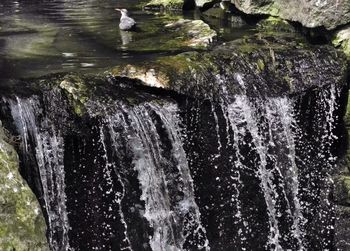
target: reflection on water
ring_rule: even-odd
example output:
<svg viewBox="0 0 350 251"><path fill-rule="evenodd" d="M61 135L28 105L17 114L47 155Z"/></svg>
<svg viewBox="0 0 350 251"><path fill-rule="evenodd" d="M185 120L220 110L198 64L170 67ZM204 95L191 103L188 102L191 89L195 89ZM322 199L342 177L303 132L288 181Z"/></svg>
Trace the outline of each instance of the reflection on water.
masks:
<svg viewBox="0 0 350 251"><path fill-rule="evenodd" d="M132 43L132 32L120 30L120 33L123 47L121 48L126 49L127 49L126 45L128 45L131 41Z"/></svg>
<svg viewBox="0 0 350 251"><path fill-rule="evenodd" d="M0 0L0 78L29 77L43 75L56 72L79 71L99 71L121 63L129 63L141 60L146 60L153 57L170 53L168 50L157 51L157 44L162 40L157 37L161 32L165 22L175 18L169 15L159 16L144 12L132 6L139 4L139 0L111 0L107 1L99 0L38 0ZM115 11L115 7L129 8L131 16L135 19L139 26L139 32L121 32L118 27L120 14ZM148 51L143 48L146 44L152 51ZM150 38L155 44L149 45ZM143 42L147 38L147 43Z"/></svg>

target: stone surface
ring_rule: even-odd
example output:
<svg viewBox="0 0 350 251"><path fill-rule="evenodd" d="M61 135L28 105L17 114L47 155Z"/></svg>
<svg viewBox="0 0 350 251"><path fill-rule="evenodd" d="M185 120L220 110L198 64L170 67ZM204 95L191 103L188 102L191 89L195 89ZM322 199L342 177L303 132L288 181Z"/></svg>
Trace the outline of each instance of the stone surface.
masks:
<svg viewBox="0 0 350 251"><path fill-rule="evenodd" d="M243 20L243 19L241 16L235 15L228 11L226 11L218 7L213 7L215 8L211 8L204 12L203 13L204 16L206 17L223 20L230 22L232 26L239 27L241 27L248 24Z"/></svg>
<svg viewBox="0 0 350 251"><path fill-rule="evenodd" d="M180 51L196 49L203 49L207 48L217 35L216 31L212 30L210 26L201 20L193 20L181 19L179 20L175 20L166 24L162 24L162 26L157 27L158 31L152 36L141 39L131 42L127 45L127 49L131 51L153 52L166 51Z"/></svg>
<svg viewBox="0 0 350 251"><path fill-rule="evenodd" d="M197 7L202 7L206 4L209 4L214 2L218 2L219 1L207 0L195 0L195 3Z"/></svg>
<svg viewBox="0 0 350 251"><path fill-rule="evenodd" d="M248 0L230 0L239 9L248 14L267 14L289 20L298 22L306 27L313 28L322 26L329 30L334 29L338 26L346 24L350 22L350 1L346 0L312 0L306 1L284 0L258 0L254 1Z"/></svg>
<svg viewBox="0 0 350 251"><path fill-rule="evenodd" d="M15 143L16 139L12 137L10 139L1 126L0 120L0 250L7 251L40 251L49 250L45 234L46 228L44 218L35 196L27 184L22 178L18 170L18 159L17 154L14 149L8 142Z"/></svg>
<svg viewBox="0 0 350 251"><path fill-rule="evenodd" d="M343 50L346 55L350 58L350 27L346 27L337 32L334 37L332 43L337 47Z"/></svg>
<svg viewBox="0 0 350 251"><path fill-rule="evenodd" d="M146 9L162 9L162 8L171 10L175 9L176 10L180 10L183 8L185 0L152 0L151 1L147 3L144 7Z"/></svg>
<svg viewBox="0 0 350 251"><path fill-rule="evenodd" d="M297 93L316 86L331 84L335 82L344 83L346 76L346 57L330 46L323 46L313 47L309 46L300 38L296 38L295 34L282 34L281 33L264 33L231 42L217 47L212 51L203 53L191 52L162 58L155 61L117 67L112 70L113 75L124 76L139 79L147 85L171 89L181 93L209 96L218 94L219 96L224 94L221 86L222 82L233 84L226 87L225 92L233 94L245 92L249 95L258 95L262 93L268 96L280 95L284 93ZM242 81L247 85L246 90L242 86ZM200 87L195 83L200 83Z"/></svg>
<svg viewBox="0 0 350 251"><path fill-rule="evenodd" d="M261 21L257 24L259 30L261 30L269 32L296 32L295 28L287 21L279 18L273 17L268 17L268 18Z"/></svg>

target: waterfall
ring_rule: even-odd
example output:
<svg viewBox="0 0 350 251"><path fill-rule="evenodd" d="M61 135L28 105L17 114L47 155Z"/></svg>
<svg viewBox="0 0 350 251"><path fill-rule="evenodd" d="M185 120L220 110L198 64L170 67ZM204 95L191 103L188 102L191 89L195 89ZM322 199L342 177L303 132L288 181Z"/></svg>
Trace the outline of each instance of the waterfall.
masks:
<svg viewBox="0 0 350 251"><path fill-rule="evenodd" d="M214 101L210 95L205 99L159 97L153 94L126 93L127 99L122 91L107 98L98 95L86 101L84 114L75 114L66 96L58 89L46 91L40 96L2 98L1 103L4 107L0 112L1 118L12 131L13 135L21 137L21 143L18 147L22 171L26 172L42 206L48 226L48 239L52 250L130 250L176 251L189 250L309 250L315 246L318 250L331 249L334 224L334 207L330 199L333 183L330 176L335 164L334 144L337 139L338 103L340 91L335 85L319 90L313 90L303 95L271 97L247 96L244 76L235 74L242 94L229 95L224 80L219 80L222 86L220 99Z"/></svg>
<svg viewBox="0 0 350 251"><path fill-rule="evenodd" d="M282 201L286 202L288 206L287 210L293 219L294 238L296 238L299 244L298 250L303 250L302 241L302 234L300 228L300 223L303 219L300 209L300 204L298 196L298 175L295 163L295 148L293 140L292 127L294 123L291 112L291 106L290 101L286 98L281 98L269 99L264 102L258 102L258 111L254 104L252 104L246 96L236 96L234 103L227 105L227 118L233 131L234 143L233 145L237 160L235 164L238 169L250 168L243 165L241 159L245 158L240 151L239 146L247 134L251 134L253 150L257 152L258 158L258 167L256 171L261 182L261 186L265 199L269 221L269 230L270 232L266 249L272 250L284 250L280 243L280 239L285 237L281 234L279 216L284 213L279 207L278 203ZM280 160L277 152L272 150L278 148L280 152L284 152L289 159L289 163L279 163ZM263 113L267 122L263 132L260 123L258 114L262 115ZM285 189L291 191L292 200L288 201ZM277 175L280 180L279 184L275 184ZM281 195L277 186L284 191ZM269 162L273 162L271 168ZM238 184L241 181L237 179ZM293 204L291 208L290 202ZM278 198L282 196L285 198Z"/></svg>
<svg viewBox="0 0 350 251"><path fill-rule="evenodd" d="M68 217L66 208L65 181L65 173L63 161L64 157L64 142L59 130L50 122L49 118L44 118L39 122L36 117L41 111L40 102L35 98L22 99L17 97L15 100L7 100L10 106L12 116L18 131L23 141L21 148L25 156L29 156L32 150L35 155L36 164L39 170L44 206L47 216L47 222L50 230L48 234L49 243L52 250L70 250L68 233L69 229Z"/></svg>
<svg viewBox="0 0 350 251"><path fill-rule="evenodd" d="M201 225L199 209L195 201L192 180L181 138L176 104L161 105L154 103L147 103L133 107L129 107L117 105L112 114L106 114L104 121L108 127L109 133L117 155L125 154L118 151L122 136L127 138L127 147L132 153L132 162L137 173L142 192L141 198L145 203L145 211L144 215L153 229L153 235L150 239L150 245L153 251L183 250L185 245L210 250L204 227Z"/></svg>

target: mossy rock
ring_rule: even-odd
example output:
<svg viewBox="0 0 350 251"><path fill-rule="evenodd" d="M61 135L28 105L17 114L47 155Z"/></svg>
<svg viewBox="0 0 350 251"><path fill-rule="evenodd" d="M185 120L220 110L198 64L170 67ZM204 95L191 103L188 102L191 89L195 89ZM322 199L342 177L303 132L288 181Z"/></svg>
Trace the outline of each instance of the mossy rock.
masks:
<svg viewBox="0 0 350 251"><path fill-rule="evenodd" d="M272 17L272 16L261 21L257 24L258 30L266 31L271 32L289 32L291 33L296 32L295 28L287 21L276 17Z"/></svg>
<svg viewBox="0 0 350 251"><path fill-rule="evenodd" d="M180 54L176 56L169 56L150 61L136 63L132 65L121 65L111 70L113 75L132 78L141 80L145 85L172 90L186 95L212 98L213 97L219 98L225 95L232 96L243 93L253 96L275 96L296 94L312 88L318 88L335 83L345 84L347 66L345 56L330 46L310 46L302 37L295 34L270 32L262 33L229 42L216 47L212 50L201 52L189 52ZM230 83L222 94L222 78L225 83ZM244 77L245 88L241 88L242 83Z"/></svg>
<svg viewBox="0 0 350 251"><path fill-rule="evenodd" d="M45 221L37 200L35 196L27 184L20 175L18 170L19 166L17 154L14 149L9 143L13 143L13 138L11 139L1 126L0 121L0 250L5 251L40 251L49 250L45 235L46 229Z"/></svg>
<svg viewBox="0 0 350 251"><path fill-rule="evenodd" d="M125 48L130 51L145 52L174 51L183 51L195 49L206 49L216 39L217 35L215 31L210 28L210 26L201 20L195 20L181 19L175 21L169 22L158 27L158 31L156 31L152 34L141 39L136 39L125 45Z"/></svg>
<svg viewBox="0 0 350 251"><path fill-rule="evenodd" d="M348 59L350 59L350 26L347 27L337 32L336 33L333 38L332 42L334 46L340 49L347 55Z"/></svg>
<svg viewBox="0 0 350 251"><path fill-rule="evenodd" d="M144 5L144 8L148 10L158 10L162 9L171 10L182 10L184 5L184 0L151 0L151 1Z"/></svg>

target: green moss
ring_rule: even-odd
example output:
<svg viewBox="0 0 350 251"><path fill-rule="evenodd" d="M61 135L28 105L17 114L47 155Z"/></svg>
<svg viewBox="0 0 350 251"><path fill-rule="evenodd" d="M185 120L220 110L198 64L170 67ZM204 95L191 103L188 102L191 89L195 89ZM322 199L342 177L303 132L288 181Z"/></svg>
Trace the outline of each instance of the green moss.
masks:
<svg viewBox="0 0 350 251"><path fill-rule="evenodd" d="M180 10L183 8L184 2L183 0L151 0L150 2L145 5L145 8L149 7L152 8L159 8L172 9L176 9Z"/></svg>
<svg viewBox="0 0 350 251"><path fill-rule="evenodd" d="M280 7L277 2L274 1L272 4L268 5L266 6L268 7L263 8L265 13L268 13L273 16L279 16L280 12Z"/></svg>
<svg viewBox="0 0 350 251"><path fill-rule="evenodd" d="M332 40L332 43L335 47L339 48L345 53L349 60L350 58L350 27L346 27L348 28L345 28L336 33Z"/></svg>
<svg viewBox="0 0 350 251"><path fill-rule="evenodd" d="M258 59L257 63L258 69L260 72L264 71L265 67L265 64L263 60L262 59Z"/></svg>
<svg viewBox="0 0 350 251"><path fill-rule="evenodd" d="M18 157L13 147L8 143L10 139L6 137L0 121L0 250L7 251L38 251L49 250L45 235L46 228L43 216L39 207L37 200L31 190L18 172Z"/></svg>
<svg viewBox="0 0 350 251"><path fill-rule="evenodd" d="M59 86L66 92L68 96L75 113L79 116L81 116L85 113L86 109L85 108L85 104L88 100L89 99L90 91L86 84L84 80L77 75L67 75L64 79L60 84Z"/></svg>

